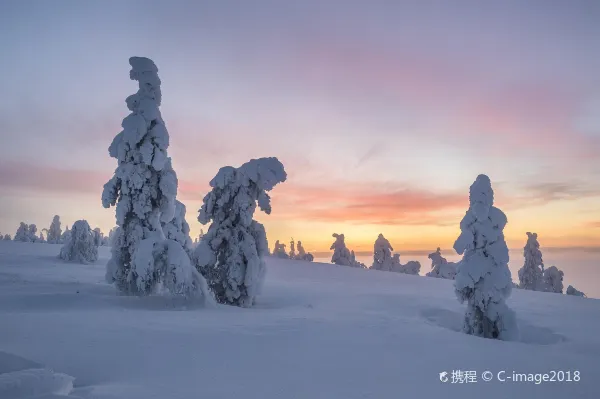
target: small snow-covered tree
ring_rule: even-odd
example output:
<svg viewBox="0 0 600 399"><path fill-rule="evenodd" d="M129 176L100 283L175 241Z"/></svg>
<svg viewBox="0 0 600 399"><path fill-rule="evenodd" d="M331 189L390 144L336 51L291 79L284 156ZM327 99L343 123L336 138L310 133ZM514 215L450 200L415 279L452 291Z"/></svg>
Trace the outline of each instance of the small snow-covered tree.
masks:
<svg viewBox="0 0 600 399"><path fill-rule="evenodd" d="M271 202L268 194L276 185L285 181L287 177L284 167L277 158L261 158L251 160L238 168L229 166L221 168L210 182L212 189L204 198L198 219L201 224L212 222L205 237L196 248L195 255L198 269L207 279L216 297L219 302L244 307L252 306L261 289L266 271L266 267L263 257L268 254L268 244L264 226L252 219L257 206L267 214L271 214Z"/></svg>
<svg viewBox="0 0 600 399"><path fill-rule="evenodd" d="M163 230L166 238L174 240L178 242L188 254L192 255L193 244L189 234L190 230L189 226L185 218L186 212L186 208L184 204L179 201L176 201L175 217L169 223L163 223Z"/></svg>
<svg viewBox="0 0 600 399"><path fill-rule="evenodd" d="M381 234L379 234L377 239L374 244L374 261L371 267L371 269L375 270L388 271L392 270L393 266L393 262L392 255L393 248L388 240Z"/></svg>
<svg viewBox="0 0 600 399"><path fill-rule="evenodd" d="M46 243L46 240L43 234L43 232L40 232L39 236L36 241L36 242L45 243Z"/></svg>
<svg viewBox="0 0 600 399"><path fill-rule="evenodd" d="M532 290L539 290L541 289L544 266L539 244L536 233L527 232L528 239L524 249L525 264L518 272L519 282L520 282L519 287L523 289Z"/></svg>
<svg viewBox="0 0 600 399"><path fill-rule="evenodd" d="M291 259L295 259L296 257L295 242L293 238L292 238L290 242L290 247L289 258Z"/></svg>
<svg viewBox="0 0 600 399"><path fill-rule="evenodd" d="M346 247L344 234L339 234L335 233L331 235L337 240L331 245L330 249L334 251L331 262L335 264L339 265L362 268L367 268L363 263L357 262L353 251L351 251Z"/></svg>
<svg viewBox="0 0 600 399"><path fill-rule="evenodd" d="M518 332L515 314L505 303L512 290L512 281L508 263L509 259L508 248L504 239L503 230L507 222L505 214L499 209L493 206L494 196L489 177L480 174L470 188L470 207L460 223L461 233L454 245L456 252L464 256L458 267L455 282L455 291L460 302L468 302L463 327L464 332L481 337L508 340L516 339Z"/></svg>
<svg viewBox="0 0 600 399"><path fill-rule="evenodd" d="M100 247L102 245L103 237L103 233L102 233L100 228L96 228L92 231L94 238L94 244L96 247Z"/></svg>
<svg viewBox="0 0 600 399"><path fill-rule="evenodd" d="M29 225L23 222L20 222L20 225L16 232L14 237L14 241L29 242L31 242L31 234L29 229Z"/></svg>
<svg viewBox="0 0 600 399"><path fill-rule="evenodd" d="M3 238L3 240L8 241L12 240L10 235L9 234L5 234Z"/></svg>
<svg viewBox="0 0 600 399"><path fill-rule="evenodd" d="M113 246L113 241L116 236L116 232L118 231L118 227L113 227L109 232L107 245L111 247Z"/></svg>
<svg viewBox="0 0 600 399"><path fill-rule="evenodd" d="M400 254L394 254L392 260L392 265L390 271L395 272L406 274L415 275L419 275L421 267L420 262L416 261L409 261L404 265L400 263Z"/></svg>
<svg viewBox="0 0 600 399"><path fill-rule="evenodd" d="M582 297L586 297L586 295L582 292L576 289L571 285L570 284L567 288L566 293L568 295L578 296Z"/></svg>
<svg viewBox="0 0 600 399"><path fill-rule="evenodd" d="M28 237L28 242L38 242L40 241L40 237L37 234L37 226L34 224L30 224L28 227L27 231Z"/></svg>
<svg viewBox="0 0 600 399"><path fill-rule="evenodd" d="M60 251L59 257L64 260L86 264L95 262L98 258L98 248L96 244L96 235L91 229L87 221L83 220L78 220L73 225L69 235Z"/></svg>
<svg viewBox="0 0 600 399"><path fill-rule="evenodd" d="M64 231L61 236L61 240L60 243L64 243L69 236L70 238L70 233L69 226L66 226Z"/></svg>
<svg viewBox="0 0 600 399"><path fill-rule="evenodd" d="M302 260L311 262L314 260L314 256L310 253L306 253L305 249L304 249L301 241L298 241L297 245L298 247L298 254L295 259Z"/></svg>
<svg viewBox="0 0 600 399"><path fill-rule="evenodd" d="M189 295L201 291L205 298L209 299L204 278L196 271L181 244L165 237L162 224L169 223L175 215L178 180L167 153L169 135L159 109L162 99L157 67L152 60L142 57L132 57L128 60L131 67L130 78L138 82L138 91L125 100L130 113L121 123L123 129L114 139L109 148L109 155L119 161L114 176L103 186L102 203L105 209L116 205L116 220L118 228L113 237L112 255L107 265L106 276L108 282L113 283L123 293L138 295L152 294L161 288L166 288L170 293Z"/></svg>
<svg viewBox="0 0 600 399"><path fill-rule="evenodd" d="M542 282L543 291L547 292L558 293L563 293L563 281L564 273L555 266L552 266L544 270Z"/></svg>
<svg viewBox="0 0 600 399"><path fill-rule="evenodd" d="M274 245L274 250L273 248L272 256L273 256L284 259L288 259L290 257L289 256L286 251L286 244L282 243L281 243L277 240Z"/></svg>
<svg viewBox="0 0 600 399"><path fill-rule="evenodd" d="M449 262L441 255L441 251L439 246L436 251L428 255L428 258L432 260L432 264L431 271L426 274L427 277L441 278L446 279L455 279L457 263Z"/></svg>
<svg viewBox="0 0 600 399"><path fill-rule="evenodd" d="M60 218L58 215L55 215L47 232L47 239L48 243L55 244L57 244L61 242L61 238L62 234Z"/></svg>

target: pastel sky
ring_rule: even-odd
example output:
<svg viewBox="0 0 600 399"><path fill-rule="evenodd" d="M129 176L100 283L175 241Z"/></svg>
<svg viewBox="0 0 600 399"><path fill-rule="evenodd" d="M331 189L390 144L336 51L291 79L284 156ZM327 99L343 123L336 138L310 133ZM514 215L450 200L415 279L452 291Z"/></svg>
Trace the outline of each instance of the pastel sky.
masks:
<svg viewBox="0 0 600 399"><path fill-rule="evenodd" d="M600 246L600 2L594 1L306 1L132 1L0 0L0 232L14 234L20 220L46 228L57 213L68 226L81 217L106 231L114 225L114 210L101 208L101 188L117 166L106 150L128 112L124 100L138 88L129 78L129 56L151 57L159 68L163 94L162 112L171 136L170 154L180 180L179 197L188 207L187 219L195 236L201 230L196 215L210 180L222 165L237 166L254 157L277 156L285 165L289 180L273 189L273 215L256 215L266 225L269 241L300 239L308 250L327 252L334 232L345 233L349 247L368 252L381 231L399 251L450 248L459 231L457 226L468 206L468 187L480 172L491 176L497 204L510 219L505 232L510 247L523 247L527 231L537 231L542 246Z"/></svg>

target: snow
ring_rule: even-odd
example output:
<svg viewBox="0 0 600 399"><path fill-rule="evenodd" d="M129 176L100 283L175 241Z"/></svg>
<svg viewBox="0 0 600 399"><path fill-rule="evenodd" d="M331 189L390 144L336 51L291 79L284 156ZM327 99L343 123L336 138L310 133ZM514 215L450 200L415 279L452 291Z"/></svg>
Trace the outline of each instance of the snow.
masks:
<svg viewBox="0 0 600 399"><path fill-rule="evenodd" d="M508 302L516 312L521 335L518 342L483 339L460 332L464 310L454 297L453 281L365 270L335 265L265 258L269 269L262 292L253 308L247 309L221 305L211 308L177 298L118 296L104 280L104 265L110 256L108 247L99 248L99 261L92 265L67 264L55 258L61 246L4 241L0 243L0 374L28 369L43 369L75 378L69 398L98 399L179 399L202 398L303 399L326 398L362 399L431 398L459 399L483 397L487 399L524 398L595 398L598 391L596 377L600 372L600 300L515 289ZM441 383L438 374L455 370L543 373L552 370L580 370L582 380L576 383L515 383L494 381L465 384Z"/></svg>

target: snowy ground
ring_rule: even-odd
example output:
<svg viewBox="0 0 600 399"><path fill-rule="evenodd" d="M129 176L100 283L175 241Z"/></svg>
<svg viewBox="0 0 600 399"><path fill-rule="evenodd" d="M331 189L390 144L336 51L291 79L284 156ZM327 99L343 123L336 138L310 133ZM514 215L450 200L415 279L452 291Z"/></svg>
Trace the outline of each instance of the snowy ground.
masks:
<svg viewBox="0 0 600 399"><path fill-rule="evenodd" d="M160 298L136 298L119 296L104 281L104 266L109 254L103 247L96 265L66 264L56 258L60 246L0 241L0 374L0 399L14 399L26 397L59 398L69 392L71 397L103 399L282 398L477 398L599 398L598 378L600 374L600 300L516 290L508 303L517 313L522 334L521 342L503 342L476 338L459 332L463 308L455 299L450 281L322 264L270 259L265 292L253 310L221 306L208 310L199 305L187 306ZM480 375L484 370L524 373L546 373L559 370L582 373L580 382L483 382ZM440 371L477 371L477 382L457 384L439 382Z"/></svg>

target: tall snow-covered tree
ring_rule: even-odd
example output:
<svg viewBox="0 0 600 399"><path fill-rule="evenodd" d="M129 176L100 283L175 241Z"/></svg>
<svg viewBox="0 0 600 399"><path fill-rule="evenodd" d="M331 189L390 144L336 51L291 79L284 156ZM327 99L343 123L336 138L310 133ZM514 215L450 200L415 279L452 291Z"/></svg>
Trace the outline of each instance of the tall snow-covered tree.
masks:
<svg viewBox="0 0 600 399"><path fill-rule="evenodd" d="M428 255L428 258L432 260L432 264L431 271L426 274L427 277L441 278L446 279L455 279L457 263L449 262L441 255L441 249L438 247L436 251Z"/></svg>
<svg viewBox="0 0 600 399"><path fill-rule="evenodd" d="M186 212L186 208L184 204L179 201L176 201L175 217L169 223L163 223L163 228L166 238L171 239L179 243L187 253L188 252L191 256L193 248L193 243L189 234L190 228L185 218Z"/></svg>
<svg viewBox="0 0 600 399"><path fill-rule="evenodd" d="M272 254L274 256L280 258L286 259L290 258L286 251L286 244L278 242L280 240L276 240Z"/></svg>
<svg viewBox="0 0 600 399"><path fill-rule="evenodd" d="M544 269L544 265L540 248L536 233L527 232L528 239L524 249L524 254L525 262L523 267L518 271L519 283L520 281L519 288L530 290L540 290L542 287L542 281Z"/></svg>
<svg viewBox="0 0 600 399"><path fill-rule="evenodd" d="M90 226L86 220L78 220L73 225L69 235L65 241L60 251L59 257L64 260L86 264L95 262L98 258L98 247L96 244L96 236L95 232L91 230Z"/></svg>
<svg viewBox="0 0 600 399"><path fill-rule="evenodd" d="M312 262L314 260L314 256L310 253L306 253L301 241L298 241L297 245L298 247L298 255L297 253L296 259L301 260Z"/></svg>
<svg viewBox="0 0 600 399"><path fill-rule="evenodd" d="M138 82L139 90L125 100L130 113L121 123L123 129L114 139L109 148L109 155L119 161L114 176L103 186L102 203L105 209L116 205L116 220L118 228L113 237L112 255L107 265L106 277L108 282L114 283L121 292L136 295L147 295L162 287L172 294L192 295L200 291L208 298L205 279L193 268L189 257L178 242L166 238L161 224L169 223L175 215L178 180L167 153L169 135L159 109L162 100L158 69L152 60L142 57L132 57L128 60L131 66L130 78Z"/></svg>
<svg viewBox="0 0 600 399"><path fill-rule="evenodd" d="M55 244L57 244L61 242L62 233L61 226L60 217L57 215L55 215L47 232L47 239L48 243Z"/></svg>
<svg viewBox="0 0 600 399"><path fill-rule="evenodd" d="M329 249L334 251L331 261L333 263L339 265L361 268L367 268L363 263L357 262L353 250L352 252L346 247L344 234L339 234L335 233L331 235L336 239Z"/></svg>
<svg viewBox="0 0 600 399"><path fill-rule="evenodd" d="M508 248L504 239L503 230L507 222L505 214L499 209L493 206L494 196L489 177L480 174L470 188L470 207L460 223L461 233L454 245L456 252L464 256L458 267L455 282L455 291L460 302L468 302L463 327L464 332L481 337L508 340L515 339L519 333L514 312L508 308L505 302L512 290L512 281L508 263L509 259Z"/></svg>
<svg viewBox="0 0 600 399"><path fill-rule="evenodd" d="M544 270L542 281L542 291L556 293L563 293L563 282L564 272L560 270L555 266L552 266Z"/></svg>
<svg viewBox="0 0 600 399"><path fill-rule="evenodd" d="M261 158L251 160L238 168L229 166L221 168L210 182L212 189L204 198L202 207L199 212L198 220L202 224L212 222L204 238L194 251L198 269L207 279L216 297L219 302L244 307L252 306L261 289L266 271L266 267L263 257L268 254L268 243L263 225L252 219L257 206L267 214L271 214L271 202L267 192L273 189L276 185L285 181L287 177L284 167L277 158Z"/></svg>
<svg viewBox="0 0 600 399"><path fill-rule="evenodd" d="M100 228L96 227L98 228L93 229L92 231L94 238L94 244L97 246L95 247L99 247L102 245L103 237L103 233L102 233Z"/></svg>
<svg viewBox="0 0 600 399"><path fill-rule="evenodd" d="M393 266L393 261L392 254L393 248L388 240L380 233L374 244L374 261L370 269L376 270L387 271L392 270Z"/></svg>
<svg viewBox="0 0 600 399"><path fill-rule="evenodd" d="M567 288L566 293L568 295L584 297L586 297L586 295L582 292L576 289L571 285L570 284Z"/></svg>

